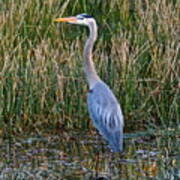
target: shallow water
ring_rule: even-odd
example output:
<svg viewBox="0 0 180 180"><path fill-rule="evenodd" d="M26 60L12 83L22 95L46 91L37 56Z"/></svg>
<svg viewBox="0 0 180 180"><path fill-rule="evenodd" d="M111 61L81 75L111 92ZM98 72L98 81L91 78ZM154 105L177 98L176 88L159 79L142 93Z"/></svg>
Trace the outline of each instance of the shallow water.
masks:
<svg viewBox="0 0 180 180"><path fill-rule="evenodd" d="M75 132L71 133L68 131L62 131L55 135L51 135L55 133L48 133L41 135L33 135L30 137L19 137L8 139L1 139L0 154L0 179L67 179L71 180L82 179L143 179L166 179L171 180L180 179L180 158L178 149L179 137L172 129L169 134L164 132L152 133L147 134L145 133L125 134L125 148L123 153L119 154L111 154L106 144L96 132Z"/></svg>

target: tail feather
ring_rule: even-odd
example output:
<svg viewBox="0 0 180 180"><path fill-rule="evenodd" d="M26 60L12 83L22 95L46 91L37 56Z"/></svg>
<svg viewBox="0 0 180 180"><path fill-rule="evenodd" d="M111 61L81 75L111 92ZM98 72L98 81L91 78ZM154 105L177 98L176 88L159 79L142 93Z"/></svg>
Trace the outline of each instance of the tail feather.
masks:
<svg viewBox="0 0 180 180"><path fill-rule="evenodd" d="M122 152L123 148L123 135L120 131L116 131L116 133L115 131L112 137L114 138L110 140L109 143L111 147L111 148L113 151L114 152Z"/></svg>
<svg viewBox="0 0 180 180"><path fill-rule="evenodd" d="M123 130L119 130L114 132L105 131L102 133L104 137L108 142L110 146L110 148L111 148L113 152L122 152L123 150Z"/></svg>

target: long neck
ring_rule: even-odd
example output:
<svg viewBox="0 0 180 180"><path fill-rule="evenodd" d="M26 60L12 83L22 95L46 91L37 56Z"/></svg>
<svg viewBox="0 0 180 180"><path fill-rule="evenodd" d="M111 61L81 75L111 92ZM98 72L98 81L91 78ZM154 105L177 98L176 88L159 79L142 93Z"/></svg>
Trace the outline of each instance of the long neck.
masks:
<svg viewBox="0 0 180 180"><path fill-rule="evenodd" d="M92 53L94 42L96 41L97 35L97 26L95 21L92 21L90 25L88 26L89 28L90 33L89 37L86 42L85 44L84 51L83 53L85 62L84 66L84 70L86 75L87 81L89 85L90 89L92 89L97 82L101 80L100 79L99 76L98 76L94 66L94 64L92 60Z"/></svg>

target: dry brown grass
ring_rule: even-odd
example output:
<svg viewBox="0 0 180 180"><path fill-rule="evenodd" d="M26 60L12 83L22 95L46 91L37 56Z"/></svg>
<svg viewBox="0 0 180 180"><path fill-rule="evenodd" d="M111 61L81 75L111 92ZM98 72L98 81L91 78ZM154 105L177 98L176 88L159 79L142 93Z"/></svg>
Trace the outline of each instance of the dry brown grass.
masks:
<svg viewBox="0 0 180 180"><path fill-rule="evenodd" d="M99 25L99 36L94 53L94 60L98 71L100 75L111 87L121 103L125 116L126 126L127 130L148 127L156 127L156 125L169 126L175 126L179 124L178 98L179 98L179 64L178 60L179 56L179 23L180 21L178 12L179 4L175 1L162 0L150 1L145 0L129 1L114 0L109 3L106 1L102 3L98 1L92 11L91 1L85 4L79 1L72 5L69 1L54 1L50 0L44 1L24 1L4 1L0 7L0 67L1 71L0 78L0 120L1 128L23 132L29 130L33 127L40 129L44 127L57 127L61 126L87 129L89 125L88 117L86 107L86 97L87 87L83 77L82 62L82 51L87 32L78 27L67 25L57 25L53 23L54 17L82 13L82 9L88 13L92 13L98 21Z"/></svg>

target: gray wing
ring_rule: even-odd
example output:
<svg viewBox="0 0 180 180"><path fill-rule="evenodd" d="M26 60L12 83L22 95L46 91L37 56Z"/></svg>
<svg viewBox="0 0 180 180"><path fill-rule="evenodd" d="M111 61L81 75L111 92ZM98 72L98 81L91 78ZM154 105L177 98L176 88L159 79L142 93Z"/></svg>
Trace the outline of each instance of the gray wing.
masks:
<svg viewBox="0 0 180 180"><path fill-rule="evenodd" d="M95 88L91 89L88 95L88 109L91 117L95 126L100 132L103 136L108 142L112 150L116 152L118 151L122 151L123 145L123 117L121 109L119 104L112 92L107 85L103 82L99 82L93 87Z"/></svg>

